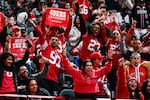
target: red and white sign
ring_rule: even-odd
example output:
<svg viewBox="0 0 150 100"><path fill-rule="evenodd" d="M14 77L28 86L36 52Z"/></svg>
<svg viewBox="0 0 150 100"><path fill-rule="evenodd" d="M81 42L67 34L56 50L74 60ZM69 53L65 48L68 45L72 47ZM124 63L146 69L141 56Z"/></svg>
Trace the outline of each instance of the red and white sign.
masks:
<svg viewBox="0 0 150 100"><path fill-rule="evenodd" d="M46 11L46 15L45 24L51 26L56 26L61 27L59 26L64 27L68 27L69 17L69 10L67 9L53 8L48 8Z"/></svg>
<svg viewBox="0 0 150 100"><path fill-rule="evenodd" d="M34 47L33 49L34 45L33 47L34 43L34 40L36 39L30 38L11 38L10 41L10 46L9 44L10 49L9 49L11 53L16 57L14 58L22 58L24 55L27 47L25 41L28 40L32 45L32 47L30 49L30 54L29 56L31 59L34 55Z"/></svg>
<svg viewBox="0 0 150 100"><path fill-rule="evenodd" d="M108 14L104 22L106 26L110 28L112 32L114 30L116 30L114 29L120 30L120 27L117 20L118 20L115 14Z"/></svg>

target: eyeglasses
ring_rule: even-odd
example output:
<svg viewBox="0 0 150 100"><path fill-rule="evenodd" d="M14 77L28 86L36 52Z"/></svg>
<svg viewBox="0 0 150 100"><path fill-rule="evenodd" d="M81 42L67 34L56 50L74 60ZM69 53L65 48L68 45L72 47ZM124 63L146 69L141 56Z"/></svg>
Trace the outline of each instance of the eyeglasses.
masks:
<svg viewBox="0 0 150 100"><path fill-rule="evenodd" d="M101 4L104 4L106 2L103 1L101 1L97 3Z"/></svg>
<svg viewBox="0 0 150 100"><path fill-rule="evenodd" d="M93 29L98 30L101 28L99 27L93 27Z"/></svg>

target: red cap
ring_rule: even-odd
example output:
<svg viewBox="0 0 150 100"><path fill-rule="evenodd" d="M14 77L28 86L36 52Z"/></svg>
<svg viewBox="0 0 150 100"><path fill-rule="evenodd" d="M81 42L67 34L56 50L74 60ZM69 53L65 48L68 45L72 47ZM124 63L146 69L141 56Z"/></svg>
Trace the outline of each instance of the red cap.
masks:
<svg viewBox="0 0 150 100"><path fill-rule="evenodd" d="M12 32L15 30L20 30L20 27L18 26L13 26L12 28Z"/></svg>
<svg viewBox="0 0 150 100"><path fill-rule="evenodd" d="M105 57L103 56L98 52L94 52L90 55L90 59L93 59L97 58L100 59Z"/></svg>
<svg viewBox="0 0 150 100"><path fill-rule="evenodd" d="M128 82L132 80L136 80L136 81L138 80L134 77L129 77L128 80Z"/></svg>

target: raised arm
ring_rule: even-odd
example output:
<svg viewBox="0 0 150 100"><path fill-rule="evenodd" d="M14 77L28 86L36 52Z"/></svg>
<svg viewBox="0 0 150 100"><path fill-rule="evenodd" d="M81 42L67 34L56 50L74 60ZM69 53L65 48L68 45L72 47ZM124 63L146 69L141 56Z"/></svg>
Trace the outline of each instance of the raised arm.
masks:
<svg viewBox="0 0 150 100"><path fill-rule="evenodd" d="M127 94L125 94L127 90L128 92L126 85L126 78L127 80L126 75L125 68L124 68L126 65L124 61L124 58L121 58L121 60L120 58L118 62L119 64L117 75L118 76L117 85L117 90L116 97L119 98L125 98Z"/></svg>
<svg viewBox="0 0 150 100"><path fill-rule="evenodd" d="M126 40L127 45L129 45L130 47L131 43L132 38L133 39L135 27L136 27L136 22L137 24L136 20L133 20L132 18L132 23L131 27L126 35L125 42Z"/></svg>
<svg viewBox="0 0 150 100"><path fill-rule="evenodd" d="M79 71L79 70L72 66L74 66L74 65L70 63L69 59L64 55L62 55L62 60L63 58L62 64L66 72L72 76L72 77L76 76Z"/></svg>
<svg viewBox="0 0 150 100"><path fill-rule="evenodd" d="M28 49L27 49L25 53L23 58L20 60L19 60L16 62L15 63L16 68L20 68L18 67L25 65L26 61L28 60L29 56L30 53Z"/></svg>
<svg viewBox="0 0 150 100"><path fill-rule="evenodd" d="M107 61L104 67L103 67L99 70L96 71L99 77L100 75L100 77L106 75L111 71L112 65L112 54L113 56L112 50L108 50L107 59Z"/></svg>
<svg viewBox="0 0 150 100"><path fill-rule="evenodd" d="M43 44L45 39L44 40L44 35L43 31L38 27L40 26L38 26L34 23L32 19L28 19L29 22L33 27L35 31L38 35L39 39L40 37L41 44Z"/></svg>
<svg viewBox="0 0 150 100"><path fill-rule="evenodd" d="M64 33L65 40L66 39L70 38L68 37L69 35L70 29L71 31L72 23L72 12L70 12L69 17L69 21L68 26Z"/></svg>

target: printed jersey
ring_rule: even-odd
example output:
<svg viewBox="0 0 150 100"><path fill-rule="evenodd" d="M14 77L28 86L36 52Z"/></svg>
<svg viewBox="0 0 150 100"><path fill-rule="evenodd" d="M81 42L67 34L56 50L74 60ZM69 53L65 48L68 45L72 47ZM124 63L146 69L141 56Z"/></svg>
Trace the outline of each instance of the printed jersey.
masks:
<svg viewBox="0 0 150 100"><path fill-rule="evenodd" d="M115 68L119 66L118 64L118 60L122 57L120 47L120 42L116 42L111 39L110 39L108 44L107 47L108 49L107 50L111 49L113 51L113 55L112 64L114 68L115 66Z"/></svg>
<svg viewBox="0 0 150 100"><path fill-rule="evenodd" d="M99 96L105 96L106 95L105 88L104 90L106 83L107 85L107 79L106 75L103 76L98 79L99 92L96 94ZM93 70L98 70L102 68L94 67L93 66Z"/></svg>
<svg viewBox="0 0 150 100"><path fill-rule="evenodd" d="M84 20L87 21L90 15L90 9L89 11L90 2L87 0L77 0L77 1L76 3L76 0L74 3L73 1L72 7L75 11L76 9L75 4L78 2L78 3L79 7L80 11L79 9L79 13L83 15Z"/></svg>
<svg viewBox="0 0 150 100"><path fill-rule="evenodd" d="M50 64L48 68L48 72L46 76L45 77L46 79L56 81L54 82L58 82L58 76L59 72L63 72L64 71L61 65L61 59L62 59L61 55L58 51L58 50L51 47L51 45L49 45L42 53L43 56L49 59Z"/></svg>
<svg viewBox="0 0 150 100"><path fill-rule="evenodd" d="M11 93L16 92L14 81L13 73L8 71L4 71L4 74L2 84L0 88L0 93Z"/></svg>
<svg viewBox="0 0 150 100"><path fill-rule="evenodd" d="M89 57L92 52L99 51L100 50L101 42L100 40L99 40L91 34L90 34L87 36L82 38L83 43L82 46L81 51L79 55L80 59L82 60L89 59Z"/></svg>
<svg viewBox="0 0 150 100"><path fill-rule="evenodd" d="M108 14L104 22L104 24L108 27L113 31L115 29L119 30L120 29L120 25L119 27L117 16L114 14Z"/></svg>

